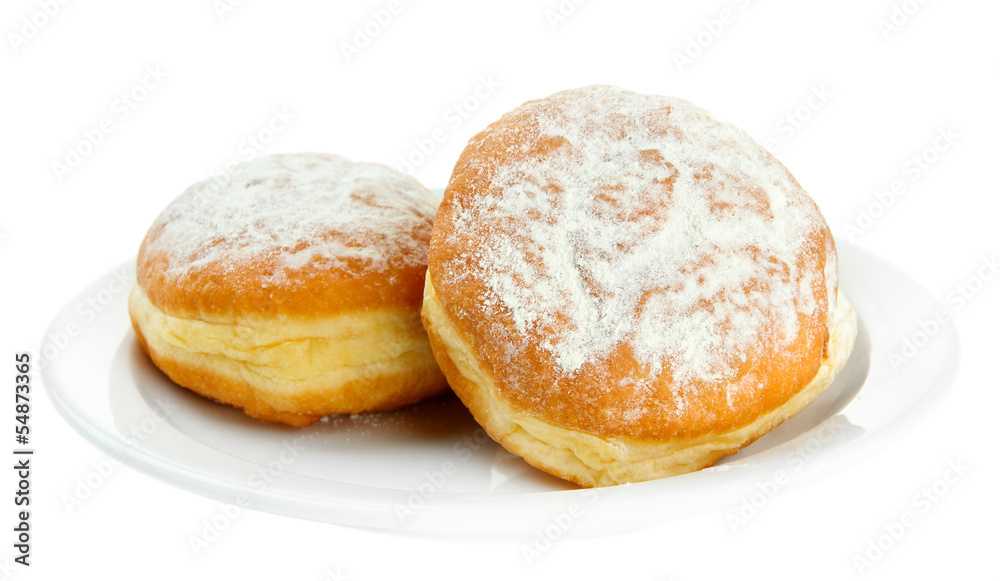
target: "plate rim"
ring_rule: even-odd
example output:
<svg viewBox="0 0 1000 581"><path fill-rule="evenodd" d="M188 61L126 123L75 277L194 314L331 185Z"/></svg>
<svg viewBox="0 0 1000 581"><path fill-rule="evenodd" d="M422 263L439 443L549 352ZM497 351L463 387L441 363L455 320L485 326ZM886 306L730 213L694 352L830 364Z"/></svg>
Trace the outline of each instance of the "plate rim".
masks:
<svg viewBox="0 0 1000 581"><path fill-rule="evenodd" d="M315 498L291 490L277 489L257 490L232 478L197 469L175 459L165 457L95 423L63 396L54 375L59 363L57 358L40 369L44 391L67 422L97 448L109 454L120 454L123 462L162 481L222 502L232 502L236 494L247 494L256 501L252 508L290 516L365 528L444 536L459 534L447 526L419 520L415 526L392 526L370 522L374 508L385 509L391 505L383 499L372 507L372 499L325 498L323 505L347 518L330 519L303 509L315 506ZM608 497L618 503L629 504L647 500L668 482L683 481L701 488L703 498L707 492L741 483L752 484L761 471L725 464L670 478L600 489L578 489L509 493L437 491L431 504L438 512L478 510L509 506L513 502L531 507L542 505L566 506L583 497L590 490L601 490L600 498ZM878 453L923 422L949 394L957 373L960 354L960 339L953 319L949 317L939 333L952 339L946 346L939 341L938 349L948 349L954 362L925 394L891 422L833 449L822 451L823 463L812 462L810 469L798 475L793 484L798 487L831 475ZM940 302L915 280L890 262L863 248L837 238L836 242L842 270L844 253L876 264L896 277L904 278L928 305L944 309ZM45 344L67 312L77 303L78 299L118 270L136 264L133 256L81 289L70 302L59 309L44 333L41 345ZM344 482L322 481L329 487L354 493L377 491L377 496L400 499L411 494L409 490L381 489ZM661 521L623 526L579 527L567 532L566 537L595 535L639 528ZM838 412L763 454L789 445L851 409L861 399L856 396ZM705 507L693 502L689 508L675 507L666 512L677 518L705 512ZM887 363L875 354L872 344L868 376L859 388L859 394L863 392L877 361L883 366ZM475 536L509 537L510 531L496 530ZM848 287L845 292L854 305L853 291ZM719 472L727 472L727 478L717 478ZM859 325L864 323L859 312Z"/></svg>

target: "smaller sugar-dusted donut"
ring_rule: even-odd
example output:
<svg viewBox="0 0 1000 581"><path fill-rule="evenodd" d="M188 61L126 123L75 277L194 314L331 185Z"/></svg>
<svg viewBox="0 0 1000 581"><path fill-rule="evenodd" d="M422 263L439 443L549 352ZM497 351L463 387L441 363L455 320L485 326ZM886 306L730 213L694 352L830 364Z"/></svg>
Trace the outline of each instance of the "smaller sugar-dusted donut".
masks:
<svg viewBox="0 0 1000 581"><path fill-rule="evenodd" d="M128 301L134 331L153 362L175 382L213 400L236 406L252 417L304 427L329 414L394 409L440 393L448 387L434 360L419 314L428 245L436 200L432 193L412 178L382 165L355 162L329 154L293 154L262 157L236 166L224 187L209 179L193 185L165 209L149 229L137 257L137 282Z"/></svg>

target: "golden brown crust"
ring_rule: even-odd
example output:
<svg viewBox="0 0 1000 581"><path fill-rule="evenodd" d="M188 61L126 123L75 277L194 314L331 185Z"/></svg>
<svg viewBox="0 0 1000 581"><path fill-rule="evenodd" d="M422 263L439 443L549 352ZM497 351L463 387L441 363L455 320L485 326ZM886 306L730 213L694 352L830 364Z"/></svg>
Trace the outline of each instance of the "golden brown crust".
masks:
<svg viewBox="0 0 1000 581"><path fill-rule="evenodd" d="M278 268L274 257L262 258L259 263L243 265L232 271L220 265L210 265L183 279L170 278L165 274L168 270L164 256L147 252L148 245L145 241L140 249L137 267L137 279L155 304L169 312L179 314L204 313L209 316L251 312L269 316L283 315L300 316L346 312L367 308L373 305L419 308L422 283L425 267L401 265L393 275L394 281L388 285L385 273L365 272L359 260L350 260L343 269L332 270L310 265L290 274L287 283L279 286L263 285L260 280ZM425 243L429 240L430 222L428 217L426 234L420 233Z"/></svg>
<svg viewBox="0 0 1000 581"><path fill-rule="evenodd" d="M304 171L322 171L332 164L370 168L369 181L382 180L377 196L370 192L375 187L362 182L349 194L354 208L363 208L383 221L371 223L366 230L364 219L358 219L351 231L343 231L335 224L293 242L297 248L288 249L277 244L246 257L227 256L225 260L203 261L201 255L177 256L177 249L162 237L186 215L210 211L216 198L227 199L240 195L239 171L232 178L233 182L221 191L209 180L193 185L151 226L140 247L137 262L137 281L153 303L164 311L181 316L191 314L206 317L251 313L310 317L359 310L374 306L419 308L435 203L432 194L418 182L377 164L356 164L330 154L293 154L270 156L245 164L253 167L268 163L274 184L262 184L279 190L287 180L280 172L293 176ZM391 270L373 269L366 255L346 253L334 260L313 260L289 269L282 263L290 251L319 247L350 248L376 243L390 219L394 239L406 241L391 250ZM205 229L203 245L219 244L240 247L239 242ZM251 185L264 179L250 174L244 181ZM255 200L247 200L248 205L267 198L267 190ZM379 210L393 210L391 217L379 216ZM250 212L245 219L250 222L256 218ZM253 228L254 224L241 224L245 230ZM177 205L178 211L173 215L168 211ZM170 231L174 239L184 234ZM326 211L320 204L314 213ZM335 181L335 173L326 179Z"/></svg>
<svg viewBox="0 0 1000 581"><path fill-rule="evenodd" d="M691 437L649 438L596 434L554 424L516 409L498 397L495 379L474 355L471 345L451 319L445 316L429 275L426 281L422 316L438 363L452 388L487 433L509 451L524 458L528 463L548 473L585 487L607 486L648 480L692 472L712 465L725 455L735 454L800 411L822 394L846 363L853 349L857 329L854 311L842 294L837 301L838 307L832 318L832 333L829 352L824 358L817 374L795 394L776 408L762 413L740 426Z"/></svg>

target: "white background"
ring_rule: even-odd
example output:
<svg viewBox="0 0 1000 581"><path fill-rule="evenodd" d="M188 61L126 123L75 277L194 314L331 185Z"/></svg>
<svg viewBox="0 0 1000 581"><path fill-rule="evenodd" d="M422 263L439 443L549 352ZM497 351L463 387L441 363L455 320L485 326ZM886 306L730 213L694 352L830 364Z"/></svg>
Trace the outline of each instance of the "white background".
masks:
<svg viewBox="0 0 1000 581"><path fill-rule="evenodd" d="M219 504L120 465L78 509L68 512L61 498L107 457L71 429L43 394L37 372L33 402L32 567L13 566L13 533L0 534L0 578L216 579L585 578L589 579L848 578L859 576L855 558L956 460L971 469L863 574L869 579L981 578L980 567L993 571L997 520L995 446L988 435L995 422L999 282L988 281L963 305L948 300L1000 251L996 179L1000 58L996 27L1000 5L985 1L850 0L824 3L783 0L692 2L508 2L407 1L368 42L357 33L389 2L231 2L86 2L6 1L0 14L3 130L0 142L0 259L3 265L1 355L38 350L49 319L87 284L134 254L149 223L187 185L249 154L245 140L268 126L276 107L295 116L260 153L317 150L396 165L437 129L440 143L413 171L428 187L443 187L462 147L474 133L522 101L583 84L604 83L689 99L763 140L774 138L778 155L819 203L835 233L901 267L950 310L961 336L961 365L948 397L930 418L888 448L814 484L781 491L747 527L733 533L722 511L623 534L560 542L530 567L519 554L520 539L499 543L400 536L247 511L208 549L196 556L187 542ZM112 125L68 174L53 168L107 117ZM0 478L4 523L13 523L14 474L8 468ZM475 109L458 123L450 109L473 95L484 78L500 86L468 102ZM9 402L0 407L5 434L13 428L13 363L6 368ZM120 97L146 81L148 91L125 118ZM916 154L935 160L917 175L909 160ZM344 42L365 44L348 59ZM897 180L906 189L877 198ZM799 113L798 128L783 118Z"/></svg>

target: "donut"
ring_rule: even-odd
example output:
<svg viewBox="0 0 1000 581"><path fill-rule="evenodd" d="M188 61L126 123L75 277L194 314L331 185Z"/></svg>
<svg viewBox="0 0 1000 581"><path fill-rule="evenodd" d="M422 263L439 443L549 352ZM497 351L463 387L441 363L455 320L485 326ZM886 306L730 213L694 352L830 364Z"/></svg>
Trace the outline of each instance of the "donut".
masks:
<svg viewBox="0 0 1000 581"><path fill-rule="evenodd" d="M176 383L209 398L240 408L254 418L304 427L327 415L394 409L443 392L448 386L433 356L420 316L427 251L437 199L413 178L379 164L354 162L331 154L303 153L264 156L237 165L221 179L207 179L191 186L158 216L143 240L137 257L137 281L129 296L129 314L140 343L155 365Z"/></svg>
<svg viewBox="0 0 1000 581"><path fill-rule="evenodd" d="M817 398L844 365L854 345L857 317L839 288L836 245L820 210L786 168L745 133L682 99L636 93L609 86L590 86L562 92L518 106L472 138L458 159L434 220L422 314L435 356L454 391L492 438L539 469L587 488L639 482L697 471L751 443Z"/></svg>

